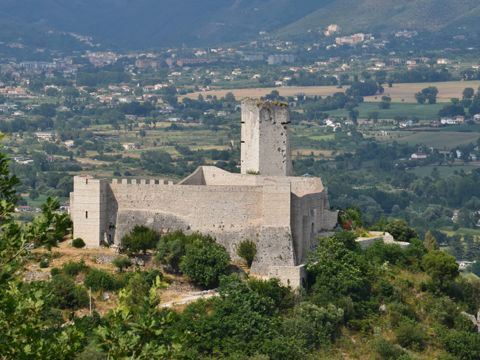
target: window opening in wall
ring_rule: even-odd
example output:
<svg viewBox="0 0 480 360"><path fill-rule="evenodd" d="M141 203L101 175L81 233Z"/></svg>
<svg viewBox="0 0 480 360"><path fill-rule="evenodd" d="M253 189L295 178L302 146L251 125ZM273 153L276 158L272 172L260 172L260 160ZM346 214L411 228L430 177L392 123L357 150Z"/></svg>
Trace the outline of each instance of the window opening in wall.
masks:
<svg viewBox="0 0 480 360"><path fill-rule="evenodd" d="M85 218L88 219L88 211L85 211Z"/></svg>

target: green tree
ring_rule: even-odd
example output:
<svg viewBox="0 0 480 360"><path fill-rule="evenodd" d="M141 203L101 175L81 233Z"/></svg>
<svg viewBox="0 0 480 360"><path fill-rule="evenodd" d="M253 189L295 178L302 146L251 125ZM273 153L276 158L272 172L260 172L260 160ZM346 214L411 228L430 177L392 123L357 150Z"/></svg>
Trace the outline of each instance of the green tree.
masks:
<svg viewBox="0 0 480 360"><path fill-rule="evenodd" d="M463 100L471 100L473 97L475 93L474 89L470 87L468 87L463 90Z"/></svg>
<svg viewBox="0 0 480 360"><path fill-rule="evenodd" d="M60 203L58 199L48 197L46 201L41 208L41 215L34 219L32 223L27 225L26 230L27 239L37 246L45 246L50 249L58 244L66 236L71 225L70 217L65 213L59 213Z"/></svg>
<svg viewBox="0 0 480 360"><path fill-rule="evenodd" d="M382 109L390 109L391 105L391 101L392 101L391 97L387 96L382 96L381 102L379 104L379 108Z"/></svg>
<svg viewBox="0 0 480 360"><path fill-rule="evenodd" d="M248 267L251 267L252 264L257 252L256 243L250 240L245 240L241 242L240 242L237 248L237 255L243 259L244 259L247 264Z"/></svg>
<svg viewBox="0 0 480 360"><path fill-rule="evenodd" d="M50 294L42 287L34 285L24 286L15 277L16 272L24 265L29 253L29 241L24 228L13 219L12 214L16 201L15 186L19 181L9 173L8 162L4 154L0 153L0 340L0 355L6 359L64 359L73 358L82 346L84 335L73 326L63 324L63 319L52 315L52 299Z"/></svg>
<svg viewBox="0 0 480 360"><path fill-rule="evenodd" d="M76 285L73 279L67 275L61 274L53 276L50 286L52 291L54 304L61 309L70 309L74 310L86 307L89 303L89 298L86 289L82 286Z"/></svg>
<svg viewBox="0 0 480 360"><path fill-rule="evenodd" d="M437 100L438 90L436 87L428 87L423 89L419 92L415 94L416 101L420 104L425 104L426 101L430 104L435 104Z"/></svg>
<svg viewBox="0 0 480 360"><path fill-rule="evenodd" d="M195 239L192 243L187 245L185 254L180 263L180 268L181 272L190 277L192 281L206 288L212 288L218 285L220 276L226 274L229 266L230 258L227 252L223 246L216 243L214 239L210 238L206 238L202 239Z"/></svg>
<svg viewBox="0 0 480 360"><path fill-rule="evenodd" d="M382 230L388 232L393 236L396 241L410 242L413 239L418 237L417 232L413 228L409 227L405 221L401 220L396 220L389 222L383 226Z"/></svg>
<svg viewBox="0 0 480 360"><path fill-rule="evenodd" d="M434 285L439 289L446 289L455 279L459 274L458 265L454 257L442 251L438 250L434 250L426 254L423 259L422 264L424 268L427 273L431 278Z"/></svg>
<svg viewBox="0 0 480 360"><path fill-rule="evenodd" d="M353 230L359 228L363 226L362 215L360 209L357 207L351 207L339 213L339 222L343 229L346 230Z"/></svg>
<svg viewBox="0 0 480 360"><path fill-rule="evenodd" d="M106 354L108 359L124 359L128 358L143 359L171 359L175 349L179 348L168 329L173 325L174 314L167 310L160 310L158 306L160 302L157 293L158 289L155 285L147 290L146 284L130 285L120 292L120 306L106 315L102 325L96 329L94 335L97 346ZM138 294L132 294L135 290ZM138 280L133 280L131 284Z"/></svg>
<svg viewBox="0 0 480 360"><path fill-rule="evenodd" d="M146 251L155 248L160 239L160 235L155 231L151 229L144 226L136 225L131 232L123 237L121 241L121 247L123 251L129 254L133 255L141 253L146 253Z"/></svg>
<svg viewBox="0 0 480 360"><path fill-rule="evenodd" d="M355 250L350 250L343 241L335 236L330 237L321 238L315 251L311 253L307 265L307 270L311 277L315 279L312 288L312 295L314 303L318 305L324 306L330 303L336 304L342 307L346 304L353 302L359 304L370 296L372 270L366 260Z"/></svg>
<svg viewBox="0 0 480 360"><path fill-rule="evenodd" d="M124 256L120 256L116 258L115 258L112 263L119 271L119 272L123 272L126 269L132 265L132 261L128 257Z"/></svg>
<svg viewBox="0 0 480 360"><path fill-rule="evenodd" d="M426 232L424 242L425 248L429 251L439 250L438 249L438 244L436 239L430 230Z"/></svg>
<svg viewBox="0 0 480 360"><path fill-rule="evenodd" d="M325 307L320 307L310 303L304 302L295 308L293 316L284 320L284 332L303 340L305 344L310 350L331 344L334 339L338 334L341 325L343 321L344 311L330 304Z"/></svg>
<svg viewBox="0 0 480 360"><path fill-rule="evenodd" d="M182 258L186 252L186 246L193 240L193 236L188 236L181 231L176 231L168 234L163 235L157 245L157 249L156 258L161 264L165 266L166 270L173 273L180 273L180 262ZM197 236L195 233L194 236Z"/></svg>

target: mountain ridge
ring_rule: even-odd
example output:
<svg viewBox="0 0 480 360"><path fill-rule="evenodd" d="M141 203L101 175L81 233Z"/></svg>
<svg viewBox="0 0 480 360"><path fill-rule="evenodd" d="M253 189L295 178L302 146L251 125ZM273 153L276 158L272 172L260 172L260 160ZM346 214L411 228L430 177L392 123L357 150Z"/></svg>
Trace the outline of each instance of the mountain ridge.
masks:
<svg viewBox="0 0 480 360"><path fill-rule="evenodd" d="M0 0L0 24L14 24L28 28L34 27L41 31L73 32L91 36L108 46L131 49L186 45L190 46L223 44L254 39L260 31L266 31L284 37L301 36L312 30L319 30L332 23L340 24L345 34L360 31L387 32L405 29L427 31L452 31L465 26L467 31L480 31L477 19L480 14L480 5L477 0L458 0L453 2L446 0L295 0L205 0L201 2L197 0L140 0L134 1L120 0L44 0L40 2L33 0ZM4 34L0 34L0 41L4 41Z"/></svg>

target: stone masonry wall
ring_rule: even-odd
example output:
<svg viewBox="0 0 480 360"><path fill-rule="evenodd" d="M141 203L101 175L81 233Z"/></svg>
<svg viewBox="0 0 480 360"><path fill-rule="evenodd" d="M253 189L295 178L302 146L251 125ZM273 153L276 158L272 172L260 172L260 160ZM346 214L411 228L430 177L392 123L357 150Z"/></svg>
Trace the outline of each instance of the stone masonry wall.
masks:
<svg viewBox="0 0 480 360"><path fill-rule="evenodd" d="M255 272L266 275L271 264L290 266L295 265L294 246L289 224L290 214L290 186L204 186L143 184L136 181L132 184L114 182L110 186L113 197L109 207L118 211L109 213L109 225L104 228L108 235L114 239L116 244L120 243L122 237L136 225L144 225L161 232L166 232L179 229L189 232L197 231L211 235L226 248L233 259L237 258L236 251L239 242L249 238L257 243L257 255L253 265Z"/></svg>

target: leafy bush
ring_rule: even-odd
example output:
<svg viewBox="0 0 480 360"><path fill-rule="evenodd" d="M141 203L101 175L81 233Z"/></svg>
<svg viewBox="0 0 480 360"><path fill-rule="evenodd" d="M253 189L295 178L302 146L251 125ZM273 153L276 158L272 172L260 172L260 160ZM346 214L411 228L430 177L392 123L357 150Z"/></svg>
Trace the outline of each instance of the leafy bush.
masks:
<svg viewBox="0 0 480 360"><path fill-rule="evenodd" d="M295 296L291 289L287 287L281 285L278 279L274 278L274 279L265 280L253 279L248 279L248 284L251 289L263 297L271 299L274 303L275 307L280 310L283 310L291 308L294 306Z"/></svg>
<svg viewBox="0 0 480 360"><path fill-rule="evenodd" d="M165 266L167 271L174 273L180 273L180 264L181 258L185 255L186 251L186 246L193 241L193 238L201 235L197 234L193 234L188 236L181 231L176 231L163 236L162 236L157 246L157 253L156 258L159 262Z"/></svg>
<svg viewBox="0 0 480 360"><path fill-rule="evenodd" d="M50 272L51 276L53 276L57 275L61 273L61 270L59 268L53 267L55 268L51 268Z"/></svg>
<svg viewBox="0 0 480 360"><path fill-rule="evenodd" d="M251 267L252 264L257 252L256 243L250 240L245 240L241 242L240 242L237 248L237 255L243 259L244 259L247 264L248 267Z"/></svg>
<svg viewBox="0 0 480 360"><path fill-rule="evenodd" d="M39 267L42 268L48 268L50 264L50 260L48 258L44 257L40 260L39 265Z"/></svg>
<svg viewBox="0 0 480 360"><path fill-rule="evenodd" d="M226 273L230 262L230 258L224 247L216 243L215 240L209 237L197 238L193 243L187 245L186 252L180 263L180 268L181 272L190 277L197 284L206 288L212 288L218 285L220 276Z"/></svg>
<svg viewBox="0 0 480 360"><path fill-rule="evenodd" d="M447 332L446 334L441 337L441 339L447 351L456 356L456 358L463 360L475 360L480 359L480 335L477 333L468 333L470 332L452 330Z"/></svg>
<svg viewBox="0 0 480 360"><path fill-rule="evenodd" d="M72 246L76 248L84 248L86 245L83 239L79 238L75 238L77 239L72 240Z"/></svg>
<svg viewBox="0 0 480 360"><path fill-rule="evenodd" d="M342 228L343 229L348 231L362 227L363 224L361 211L357 208L355 207L351 207L339 213L339 223Z"/></svg>
<svg viewBox="0 0 480 360"><path fill-rule="evenodd" d="M405 304L396 302L389 304L388 309L389 313L390 321L393 326L399 326L402 321L407 320L418 321L417 315L414 310L412 306Z"/></svg>
<svg viewBox="0 0 480 360"><path fill-rule="evenodd" d="M151 269L153 270L146 271L142 271L141 274L144 278L146 282L147 282L149 286L153 286L154 285L157 278L158 278L162 281L164 280L164 276L162 272L160 270L156 269Z"/></svg>
<svg viewBox="0 0 480 360"><path fill-rule="evenodd" d="M119 288L119 283L117 279L106 271L95 269L89 269L86 274L84 282L85 286L95 291L111 291L115 290Z"/></svg>
<svg viewBox="0 0 480 360"><path fill-rule="evenodd" d="M308 349L318 348L323 345L327 345L331 343L334 338L338 333L340 326L343 321L343 310L331 305L324 307L319 307L310 303L303 303L295 308L293 317L285 320L284 327L286 332L303 340Z"/></svg>
<svg viewBox="0 0 480 360"><path fill-rule="evenodd" d="M124 256L120 256L120 257L115 258L112 263L117 269L121 272L132 265L132 261L128 257Z"/></svg>
<svg viewBox="0 0 480 360"><path fill-rule="evenodd" d="M63 264L62 268L62 272L70 276L76 276L82 272L86 271L88 268L85 263L83 259L79 262L75 262L71 261L64 264Z"/></svg>
<svg viewBox="0 0 480 360"><path fill-rule="evenodd" d="M396 241L410 242L413 238L418 238L418 234L413 228L409 227L405 221L401 220L395 220L388 223L384 226L382 230L388 232L393 236Z"/></svg>
<svg viewBox="0 0 480 360"><path fill-rule="evenodd" d="M182 333L188 333L184 342L183 351L188 351L189 356L179 356L179 358L190 358L194 359L207 358L234 358L243 359L255 355L271 355L271 360L280 358L271 354L276 350L266 344L267 340L281 337L276 322L272 321L272 317L275 311L272 301L259 295L255 292L235 274L228 276L222 277L219 291L221 296L208 301L198 301L188 306L180 316L178 323L179 329ZM241 357L228 356L241 353ZM262 344L269 348L262 349Z"/></svg>
<svg viewBox="0 0 480 360"><path fill-rule="evenodd" d="M396 338L399 344L402 346L413 350L420 351L424 349L426 344L426 336L425 332L421 326L412 321L402 321L399 326L395 331Z"/></svg>
<svg viewBox="0 0 480 360"><path fill-rule="evenodd" d="M386 244L380 241L381 242L376 242L365 250L365 254L367 258L371 259L379 264L387 262L394 265L399 264L405 262L405 256L404 252L400 246L395 244Z"/></svg>
<svg viewBox="0 0 480 360"><path fill-rule="evenodd" d="M129 254L133 254L144 253L148 250L155 248L160 239L160 234L153 230L144 226L140 226L136 225L131 232L123 237L121 243L122 250Z"/></svg>
<svg viewBox="0 0 480 360"><path fill-rule="evenodd" d="M60 274L53 277L50 286L51 284L52 293L54 298L54 302L59 308L64 309L75 309L82 308L88 306L89 302L89 297L87 292L85 288L81 286L76 285L74 281L69 277L63 274Z"/></svg>
<svg viewBox="0 0 480 360"><path fill-rule="evenodd" d="M401 358L404 359L409 359L404 357L406 353L401 347L397 346L382 338L380 338L375 342L374 347L376 352L380 355L383 360L397 360Z"/></svg>
<svg viewBox="0 0 480 360"><path fill-rule="evenodd" d="M325 305L332 303L345 309L350 308L352 312L356 308L363 313L360 302L367 299L370 295L372 283L372 270L371 265L365 259L362 253L348 249L346 245L343 241L333 236L331 237L321 238L316 250L311 253L307 268L310 277L314 279L314 283L312 287L312 294L314 301L317 305Z"/></svg>

